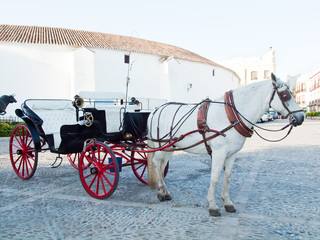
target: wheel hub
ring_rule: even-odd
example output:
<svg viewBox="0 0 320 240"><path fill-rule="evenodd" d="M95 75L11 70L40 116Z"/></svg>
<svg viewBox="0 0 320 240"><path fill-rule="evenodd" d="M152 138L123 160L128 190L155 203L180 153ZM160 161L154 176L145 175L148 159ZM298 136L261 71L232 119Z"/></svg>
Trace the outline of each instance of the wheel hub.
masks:
<svg viewBox="0 0 320 240"><path fill-rule="evenodd" d="M16 152L17 155L20 155L24 152L20 149L18 149Z"/></svg>
<svg viewBox="0 0 320 240"><path fill-rule="evenodd" d="M90 169L90 173L93 174L97 174L98 172L98 168L96 167L94 167Z"/></svg>

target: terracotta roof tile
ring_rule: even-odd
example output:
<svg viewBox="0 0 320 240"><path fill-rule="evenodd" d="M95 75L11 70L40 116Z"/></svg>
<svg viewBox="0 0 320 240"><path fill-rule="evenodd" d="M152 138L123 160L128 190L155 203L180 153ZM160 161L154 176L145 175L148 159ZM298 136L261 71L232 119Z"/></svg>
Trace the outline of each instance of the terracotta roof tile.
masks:
<svg viewBox="0 0 320 240"><path fill-rule="evenodd" d="M216 66L220 66L214 62L200 56L194 53L175 46L152 41L130 37L95 32L48 27L31 26L9 25L2 24L0 27L0 42L11 42L35 44L44 44L63 45L76 46L93 47L114 49L128 51L138 52L162 56L167 57L172 56L178 59L183 59L191 61L205 63Z"/></svg>

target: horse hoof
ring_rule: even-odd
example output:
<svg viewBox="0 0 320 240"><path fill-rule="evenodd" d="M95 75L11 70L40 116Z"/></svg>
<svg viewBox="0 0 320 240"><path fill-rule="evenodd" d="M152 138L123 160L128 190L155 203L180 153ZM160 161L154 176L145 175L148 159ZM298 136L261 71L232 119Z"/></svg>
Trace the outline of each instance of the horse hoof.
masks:
<svg viewBox="0 0 320 240"><path fill-rule="evenodd" d="M162 202L164 201L168 201L172 200L172 198L170 194L165 194L165 195L158 193L157 195L158 199Z"/></svg>
<svg viewBox="0 0 320 240"><path fill-rule="evenodd" d="M171 195L170 194L166 194L165 197L166 202L167 201L171 201L172 199Z"/></svg>
<svg viewBox="0 0 320 240"><path fill-rule="evenodd" d="M165 201L165 195L163 195L159 193L158 192L157 196L160 201L163 202Z"/></svg>
<svg viewBox="0 0 320 240"><path fill-rule="evenodd" d="M226 205L224 206L226 211L227 212L232 213L236 212L236 210L234 206L232 205Z"/></svg>
<svg viewBox="0 0 320 240"><path fill-rule="evenodd" d="M210 216L218 217L222 215L221 214L219 210L220 209L209 209L209 212Z"/></svg>

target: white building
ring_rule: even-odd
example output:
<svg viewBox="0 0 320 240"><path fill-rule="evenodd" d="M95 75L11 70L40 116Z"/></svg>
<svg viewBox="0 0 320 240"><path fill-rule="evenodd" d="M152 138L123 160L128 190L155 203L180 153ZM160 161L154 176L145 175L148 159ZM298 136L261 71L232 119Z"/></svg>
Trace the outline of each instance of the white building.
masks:
<svg viewBox="0 0 320 240"><path fill-rule="evenodd" d="M309 79L310 79L310 94L309 107L311 112L315 111L318 112L320 111L320 71L318 70L317 72L312 75Z"/></svg>
<svg viewBox="0 0 320 240"><path fill-rule="evenodd" d="M1 88L0 95L15 93L19 104L10 104L7 109L8 115L13 115L13 111L27 98L60 98L71 99L81 91L118 92L125 93L128 74L130 78L129 96L147 99L158 99L158 102L165 101L198 102L207 97L215 98L230 89L238 87L240 80L238 75L233 71L194 53L178 47L142 39L101 33L58 28L27 26L0 25L0 74ZM130 64L127 63L127 56L130 56Z"/></svg>
<svg viewBox="0 0 320 240"><path fill-rule="evenodd" d="M238 57L225 60L218 61L218 63L231 69L239 75L241 80L240 84L241 86L249 84L258 81L270 79L271 73L276 73L275 53L274 49L270 48L270 49L264 56L260 57Z"/></svg>
<svg viewBox="0 0 320 240"><path fill-rule="evenodd" d="M305 112L309 112L320 111L320 67L316 70L308 73L301 74L295 77L291 77L296 81L295 89L294 87L294 92L295 98L298 104L303 108Z"/></svg>
<svg viewBox="0 0 320 240"><path fill-rule="evenodd" d="M296 83L293 93L294 91L295 98L297 102L301 107L305 111L307 112L310 99L310 91L309 93L310 87L310 74L301 74L295 77L291 77L293 80L294 78Z"/></svg>

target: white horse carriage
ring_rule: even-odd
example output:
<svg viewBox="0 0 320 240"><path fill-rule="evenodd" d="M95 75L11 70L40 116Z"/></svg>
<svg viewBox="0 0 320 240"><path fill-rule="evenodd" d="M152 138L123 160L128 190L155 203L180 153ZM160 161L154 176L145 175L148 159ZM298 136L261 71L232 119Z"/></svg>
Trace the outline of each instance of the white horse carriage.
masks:
<svg viewBox="0 0 320 240"><path fill-rule="evenodd" d="M271 107L286 117L290 118L291 127L301 125L304 119L304 114L292 96L286 84L278 80L272 74L272 80L256 83L227 92L225 96L214 101L207 99L198 104L167 103L159 107L151 113L142 111L137 105L122 105L121 99L105 106L106 101L125 98L123 96L105 95L96 93L92 96L87 93L82 93L73 100L41 100L31 99L24 102L21 108L16 110L16 114L25 121L25 125L19 125L13 130L10 141L10 156L13 169L21 179L30 179L36 171L39 152L47 150L58 154L56 161L61 160L60 154L66 154L72 165L79 170L80 179L83 186L90 195L96 198L106 198L112 195L117 186L120 172L122 167L131 166L134 173L139 180L153 188L158 189L158 198L162 201L171 200L171 196L164 183L164 178L168 170L168 162L173 151L184 150L188 152L212 155L212 167L211 182L207 198L210 216L219 216L220 212L214 200L214 192L219 179L222 167L224 167L224 181L221 195L227 212L236 212L235 208L229 197L229 186L233 164L237 153L243 147L246 137L250 137L253 133L253 127L262 114Z"/></svg>

